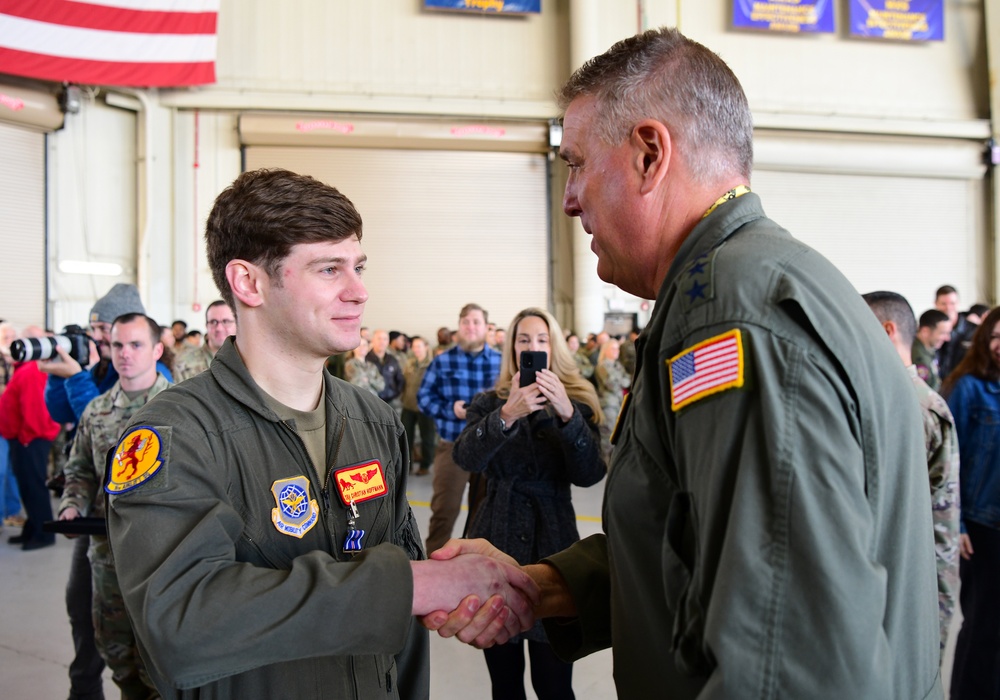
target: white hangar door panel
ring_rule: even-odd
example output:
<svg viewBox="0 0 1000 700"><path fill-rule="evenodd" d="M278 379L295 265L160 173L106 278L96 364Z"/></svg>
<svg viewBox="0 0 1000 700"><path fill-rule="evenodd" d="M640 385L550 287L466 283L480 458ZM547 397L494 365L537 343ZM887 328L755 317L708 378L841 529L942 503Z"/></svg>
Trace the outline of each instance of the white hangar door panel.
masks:
<svg viewBox="0 0 1000 700"><path fill-rule="evenodd" d="M248 146L245 152L246 169L280 167L312 176L339 189L357 206L364 223L362 246L369 259L365 279L369 294L364 325L426 336L433 347L439 326L456 328L460 307L472 301L488 309L490 321L504 328L518 311L529 306L548 307L550 291L547 162L544 155L531 153L360 148L310 148L275 146Z"/></svg>
<svg viewBox="0 0 1000 700"><path fill-rule="evenodd" d="M0 248L3 252L3 272L0 276L0 317L14 324L19 330L29 324L42 325L46 323L45 188L45 137L42 133L0 122L0 152L2 159L0 170L0 210L3 220L0 226Z"/></svg>
<svg viewBox="0 0 1000 700"><path fill-rule="evenodd" d="M751 186L761 197L766 214L797 237L830 259L861 293L879 290L897 291L909 300L917 316L933 305L935 289L947 283L960 290L962 310L979 301L987 302L990 294L989 261L985 227L985 194L979 144L930 140L893 143L891 139L881 138L875 143L813 139L810 144L795 143L798 163L779 158L774 139L756 138L757 160Z"/></svg>

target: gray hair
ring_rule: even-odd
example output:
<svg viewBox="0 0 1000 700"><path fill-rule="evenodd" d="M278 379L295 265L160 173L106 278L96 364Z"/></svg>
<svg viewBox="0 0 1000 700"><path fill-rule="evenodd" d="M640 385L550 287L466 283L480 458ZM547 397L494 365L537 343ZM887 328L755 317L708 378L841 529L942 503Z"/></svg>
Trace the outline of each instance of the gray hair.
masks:
<svg viewBox="0 0 1000 700"><path fill-rule="evenodd" d="M687 38L675 29L665 27L648 31L618 42L602 55L592 58L577 70L556 96L563 111L575 98L594 95L597 105L597 134L607 143L617 145L627 138L636 123L645 118L653 118L667 125L679 151L683 154L695 178L703 182L737 174L749 179L753 164L752 117L746 97L736 76L720 57L702 45Z"/></svg>

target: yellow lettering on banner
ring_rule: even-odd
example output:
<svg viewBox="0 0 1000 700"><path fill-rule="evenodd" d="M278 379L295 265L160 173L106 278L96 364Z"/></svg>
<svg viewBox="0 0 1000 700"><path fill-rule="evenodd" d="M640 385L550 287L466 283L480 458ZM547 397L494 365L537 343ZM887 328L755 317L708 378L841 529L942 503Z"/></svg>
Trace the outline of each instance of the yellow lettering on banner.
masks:
<svg viewBox="0 0 1000 700"><path fill-rule="evenodd" d="M886 0L885 5L885 10L895 10L908 12L910 8L910 4L909 0Z"/></svg>
<svg viewBox="0 0 1000 700"><path fill-rule="evenodd" d="M808 25L815 24L818 20L818 15L815 4L800 5L801 0L777 0L773 2L754 2L751 10L750 19L755 22L767 22L771 30L798 32L802 25Z"/></svg>
<svg viewBox="0 0 1000 700"><path fill-rule="evenodd" d="M929 27L926 13L918 13L869 10L866 26L870 28L882 28L884 38L904 39L911 39L914 32L929 32Z"/></svg>
<svg viewBox="0 0 1000 700"><path fill-rule="evenodd" d="M492 10L499 12L503 12L504 0L465 0L465 6L468 8L473 8L487 11Z"/></svg>

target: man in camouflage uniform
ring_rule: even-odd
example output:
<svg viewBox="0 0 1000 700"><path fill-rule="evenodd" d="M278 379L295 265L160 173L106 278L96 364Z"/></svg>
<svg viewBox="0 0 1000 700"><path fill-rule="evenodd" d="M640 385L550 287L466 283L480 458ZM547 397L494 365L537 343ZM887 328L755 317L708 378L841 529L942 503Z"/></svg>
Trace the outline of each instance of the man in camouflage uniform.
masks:
<svg viewBox="0 0 1000 700"><path fill-rule="evenodd" d="M946 314L936 309L930 309L922 314L911 345L910 354L918 376L933 390L937 391L945 374L940 371L937 354L942 347L950 338L951 323Z"/></svg>
<svg viewBox="0 0 1000 700"><path fill-rule="evenodd" d="M594 373L594 368L589 359L588 355L581 346L579 338L576 334L571 333L566 339L567 345L573 357L575 363L582 376L593 383L596 381L592 379Z"/></svg>
<svg viewBox="0 0 1000 700"><path fill-rule="evenodd" d="M205 342L199 347L189 347L180 350L175 363L174 374L177 384L208 369L216 353L228 337L236 333L236 318L234 312L224 300L216 300L206 310L206 327Z"/></svg>
<svg viewBox="0 0 1000 700"><path fill-rule="evenodd" d="M958 583L959 499L958 490L959 456L957 435L954 420L946 401L919 376L917 367L912 361L910 349L914 343L916 321L911 308L903 297L893 292L873 292L863 296L883 326L902 360L908 368L921 406L932 502L941 634L940 647L943 654L947 639L947 634L956 606Z"/></svg>
<svg viewBox="0 0 1000 700"><path fill-rule="evenodd" d="M167 379L157 372L156 363L162 353L159 325L144 315L132 313L119 317L112 326L111 337L112 363L120 378L109 390L92 401L82 415L65 473L66 483L59 514L59 520L72 520L82 516L105 517L104 483L107 451L116 445L122 431L136 411L170 385ZM94 630L97 646L124 698L146 699L159 697L139 655L131 625L125 609L118 583L113 556L106 535L92 535L88 554L92 565ZM130 465L115 463L112 469L128 469Z"/></svg>

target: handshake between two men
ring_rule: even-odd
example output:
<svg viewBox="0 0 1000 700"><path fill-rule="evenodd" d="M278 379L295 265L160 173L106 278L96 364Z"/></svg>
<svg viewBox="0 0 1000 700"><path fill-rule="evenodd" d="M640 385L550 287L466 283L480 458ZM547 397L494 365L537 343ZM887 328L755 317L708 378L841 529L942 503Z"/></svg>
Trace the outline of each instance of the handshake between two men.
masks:
<svg viewBox="0 0 1000 700"><path fill-rule="evenodd" d="M504 643L514 636L530 629L537 618L575 616L576 609L564 580L555 568L547 564L534 564L521 567L513 558L497 549L485 539L464 540L454 538L430 555L430 560L410 562L414 580L413 613L427 629L438 632L443 638L455 636L461 641L481 649Z"/></svg>

